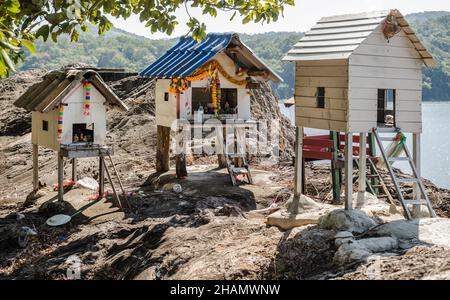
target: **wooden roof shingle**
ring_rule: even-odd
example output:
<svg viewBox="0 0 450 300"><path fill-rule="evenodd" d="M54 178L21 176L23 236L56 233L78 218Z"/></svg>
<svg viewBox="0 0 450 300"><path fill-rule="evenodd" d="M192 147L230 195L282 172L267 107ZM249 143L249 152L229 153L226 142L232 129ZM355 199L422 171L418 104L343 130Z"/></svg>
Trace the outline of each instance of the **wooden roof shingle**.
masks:
<svg viewBox="0 0 450 300"><path fill-rule="evenodd" d="M434 66L434 61L431 55L420 41L402 14L397 9L390 10L342 15L323 18L302 37L287 54L283 59L290 61L313 60L342 59L348 59L359 46L363 42L376 30L381 29L382 24L389 15L394 15L399 25L412 43L426 66Z"/></svg>

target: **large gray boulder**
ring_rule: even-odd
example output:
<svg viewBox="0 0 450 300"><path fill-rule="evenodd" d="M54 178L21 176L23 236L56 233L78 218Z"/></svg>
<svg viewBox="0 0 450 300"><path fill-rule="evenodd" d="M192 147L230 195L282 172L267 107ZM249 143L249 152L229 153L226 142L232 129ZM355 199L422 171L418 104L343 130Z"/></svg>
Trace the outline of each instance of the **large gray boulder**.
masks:
<svg viewBox="0 0 450 300"><path fill-rule="evenodd" d="M335 254L333 260L334 264L343 265L350 263L364 261L373 253L370 250L361 245L356 241L352 240L347 243L342 244L338 249Z"/></svg>
<svg viewBox="0 0 450 300"><path fill-rule="evenodd" d="M369 238L358 240L359 245L371 251L372 252L384 252L393 250L398 248L398 243L397 239L390 237L379 237L375 238Z"/></svg>
<svg viewBox="0 0 450 300"><path fill-rule="evenodd" d="M365 262L368 258L374 254L384 253L387 254L392 255L394 254L389 252L398 248L398 244L397 240L391 237L367 238L365 239L355 240L348 236L346 236L344 241L341 241L340 245L334 256L333 260L335 264L344 265L349 263L358 262ZM337 238L334 242L338 242ZM342 236L345 234L341 234Z"/></svg>
<svg viewBox="0 0 450 300"><path fill-rule="evenodd" d="M373 219L368 216L363 212L359 210L350 210L338 209L332 211L326 215L322 216L319 220L319 224L320 228L325 229L340 231L347 231L355 233L362 233L376 226L377 224Z"/></svg>

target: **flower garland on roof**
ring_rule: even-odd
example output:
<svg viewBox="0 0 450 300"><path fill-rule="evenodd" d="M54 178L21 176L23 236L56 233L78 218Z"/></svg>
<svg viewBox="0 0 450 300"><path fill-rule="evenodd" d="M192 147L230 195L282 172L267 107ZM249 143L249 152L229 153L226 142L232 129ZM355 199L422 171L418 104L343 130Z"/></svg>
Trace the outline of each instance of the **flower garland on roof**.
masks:
<svg viewBox="0 0 450 300"><path fill-rule="evenodd" d="M169 92L176 94L188 89L190 85L189 82L195 81L202 80L207 77L215 78L217 72L219 73L230 82L237 85L244 86L248 83L247 79L240 80L236 79L226 72L222 65L216 60L211 60L196 70L193 74L188 76L184 78L173 78L171 83L169 87Z"/></svg>

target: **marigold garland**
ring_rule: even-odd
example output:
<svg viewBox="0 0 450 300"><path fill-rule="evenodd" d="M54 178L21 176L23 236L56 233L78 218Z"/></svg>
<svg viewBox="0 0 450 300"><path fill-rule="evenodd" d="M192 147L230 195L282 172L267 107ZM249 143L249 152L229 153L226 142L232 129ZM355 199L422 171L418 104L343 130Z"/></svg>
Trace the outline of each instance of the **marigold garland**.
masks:
<svg viewBox="0 0 450 300"><path fill-rule="evenodd" d="M171 83L169 87L169 92L176 94L188 89L190 85L189 82L195 81L202 80L207 77L211 77L213 82L214 82L218 72L225 78L232 83L238 85L243 86L247 84L247 79L239 80L234 78L229 74L225 70L221 64L216 60L212 60L207 63L196 70L193 74L188 76L184 78L173 78Z"/></svg>

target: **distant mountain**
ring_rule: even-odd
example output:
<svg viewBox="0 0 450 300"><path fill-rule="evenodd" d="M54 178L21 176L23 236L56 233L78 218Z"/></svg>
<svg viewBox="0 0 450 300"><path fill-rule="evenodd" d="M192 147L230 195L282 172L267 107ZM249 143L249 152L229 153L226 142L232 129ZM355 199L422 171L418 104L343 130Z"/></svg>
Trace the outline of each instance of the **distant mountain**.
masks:
<svg viewBox="0 0 450 300"><path fill-rule="evenodd" d="M406 16L408 20L408 22L417 22L426 21L439 18L450 15L450 12L446 11L426 11L428 12L414 13L410 14Z"/></svg>
<svg viewBox="0 0 450 300"><path fill-rule="evenodd" d="M57 43L37 41L38 53L32 56L28 56L26 61L18 69L25 70L35 68L54 69L72 63L89 63L100 67L123 68L129 71L139 71L151 63L176 42L177 38L152 40L120 29L114 28L102 36L97 36L97 29L93 26L89 26L89 32L80 34L79 43L71 43L67 37L61 37ZM424 100L450 100L450 12L438 11L411 14L406 17L419 36L435 58L438 63L437 69L426 69L424 73ZM242 41L252 48L256 54L260 57L283 78L285 82L274 85L274 89L280 98L288 98L292 96L294 83L294 63L280 61L286 52L301 38L302 32L270 32L260 34L240 34Z"/></svg>

